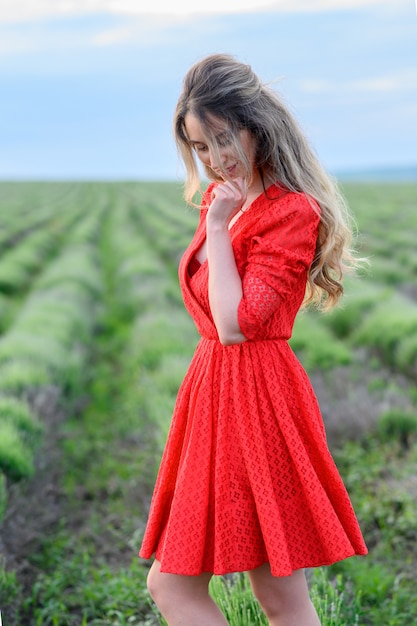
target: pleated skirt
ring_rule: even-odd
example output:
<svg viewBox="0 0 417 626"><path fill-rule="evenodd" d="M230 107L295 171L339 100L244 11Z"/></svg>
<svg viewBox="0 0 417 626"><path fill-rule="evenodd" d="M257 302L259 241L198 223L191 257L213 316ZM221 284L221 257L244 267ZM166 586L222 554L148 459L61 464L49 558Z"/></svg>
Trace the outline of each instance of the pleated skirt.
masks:
<svg viewBox="0 0 417 626"><path fill-rule="evenodd" d="M348 494L328 448L325 431L317 400L306 373L285 340L250 341L226 347L215 340L202 338L199 343L178 394L169 433L158 474L140 554L145 560L154 555L161 563L161 572L196 576L204 571L219 574L251 570L268 561L274 576L288 576L296 569L330 564L354 555L366 554L367 550Z"/></svg>

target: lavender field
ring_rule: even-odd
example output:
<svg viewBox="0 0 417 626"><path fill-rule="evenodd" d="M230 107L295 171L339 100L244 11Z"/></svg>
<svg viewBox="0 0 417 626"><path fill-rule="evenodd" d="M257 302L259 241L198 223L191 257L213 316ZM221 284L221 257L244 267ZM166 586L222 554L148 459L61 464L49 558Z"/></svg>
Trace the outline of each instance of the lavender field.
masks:
<svg viewBox="0 0 417 626"><path fill-rule="evenodd" d="M183 204L180 185L172 183L29 183L0 183L0 609L4 626L147 625L163 623L148 600L145 583L148 564L137 558L151 492L176 393L199 336L183 307L177 279L178 261L196 226L199 213ZM347 279L343 306L326 315L309 310L299 314L290 343L309 373L321 405L331 447L354 504L371 554L310 574L311 592L324 626L410 626L417 623L417 601L414 583L417 571L417 187L414 183L345 183L342 188L357 222L356 245L370 266L357 277ZM267 624L250 595L243 575L231 580L213 579L212 590L232 625Z"/></svg>

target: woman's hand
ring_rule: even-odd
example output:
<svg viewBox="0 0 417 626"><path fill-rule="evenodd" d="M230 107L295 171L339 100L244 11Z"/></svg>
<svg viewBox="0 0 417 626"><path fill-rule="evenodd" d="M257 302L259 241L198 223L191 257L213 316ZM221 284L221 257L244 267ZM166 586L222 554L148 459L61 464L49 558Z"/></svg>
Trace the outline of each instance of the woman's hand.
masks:
<svg viewBox="0 0 417 626"><path fill-rule="evenodd" d="M245 203L247 196L247 181L243 178L237 178L232 181L227 181L219 185L213 190L211 203L208 211L207 218L212 224L215 223L221 226L227 227L232 218L236 215Z"/></svg>

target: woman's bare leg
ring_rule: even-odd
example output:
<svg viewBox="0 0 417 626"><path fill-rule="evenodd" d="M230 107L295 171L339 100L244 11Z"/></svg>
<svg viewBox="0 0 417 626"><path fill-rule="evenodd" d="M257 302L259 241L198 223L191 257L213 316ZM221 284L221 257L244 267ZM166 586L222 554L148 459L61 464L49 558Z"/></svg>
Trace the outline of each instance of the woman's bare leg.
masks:
<svg viewBox="0 0 417 626"><path fill-rule="evenodd" d="M208 587L212 574L206 573L199 576L185 576L160 572L160 562L155 560L149 572L147 581L148 589L152 598L169 626L227 626L227 622L223 614L208 593Z"/></svg>
<svg viewBox="0 0 417 626"><path fill-rule="evenodd" d="M276 577L271 574L269 563L247 573L248 574L253 591L267 617L270 626L320 626L320 621L310 598L306 578L303 570L297 570L289 577Z"/></svg>

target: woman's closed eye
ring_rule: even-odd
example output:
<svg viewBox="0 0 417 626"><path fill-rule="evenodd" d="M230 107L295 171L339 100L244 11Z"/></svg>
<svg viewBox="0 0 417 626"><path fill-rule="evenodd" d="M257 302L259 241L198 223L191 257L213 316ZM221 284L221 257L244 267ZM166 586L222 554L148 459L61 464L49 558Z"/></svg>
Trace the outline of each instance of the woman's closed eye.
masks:
<svg viewBox="0 0 417 626"><path fill-rule="evenodd" d="M204 144L196 143L194 143L193 146L192 146L196 153L203 153L207 151L208 150L208 146Z"/></svg>

